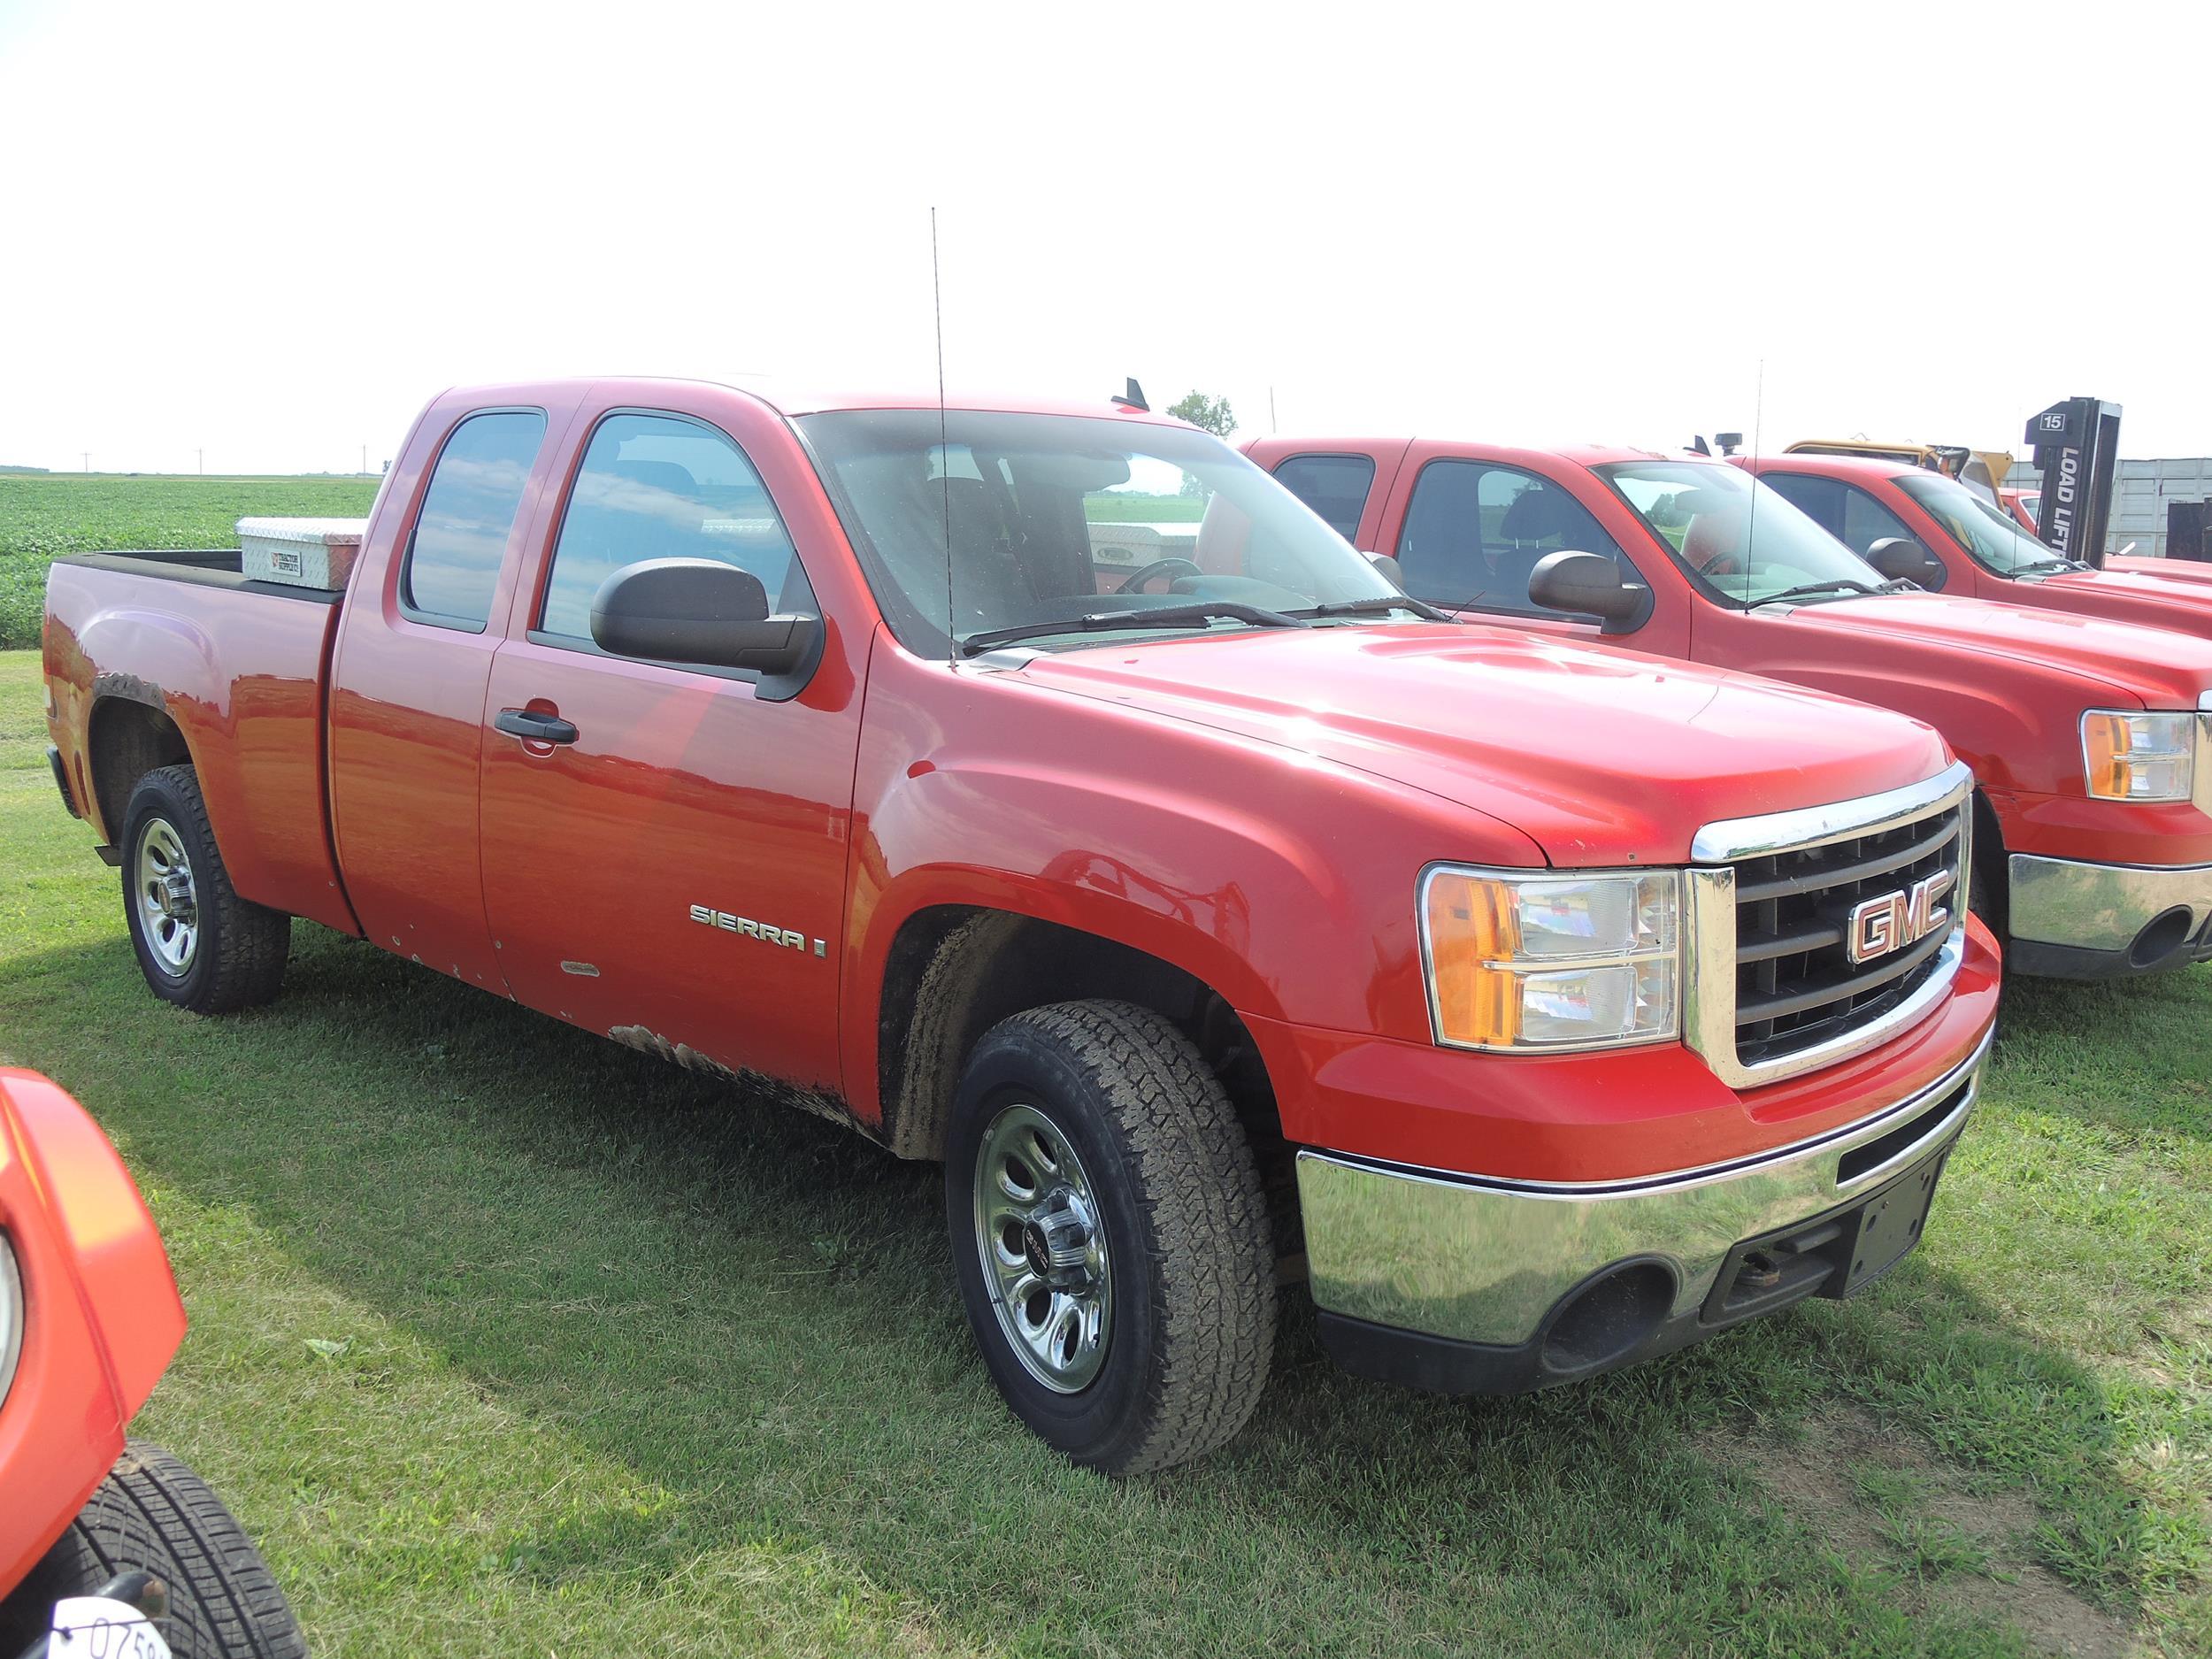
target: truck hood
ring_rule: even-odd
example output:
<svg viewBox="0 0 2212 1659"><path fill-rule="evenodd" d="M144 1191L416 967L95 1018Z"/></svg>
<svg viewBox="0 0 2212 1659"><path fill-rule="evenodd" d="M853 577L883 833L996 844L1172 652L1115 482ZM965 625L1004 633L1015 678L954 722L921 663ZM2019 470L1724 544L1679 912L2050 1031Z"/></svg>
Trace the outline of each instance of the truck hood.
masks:
<svg viewBox="0 0 2212 1659"><path fill-rule="evenodd" d="M1941 772L1950 757L1933 729L1904 717L1763 680L1498 626L1423 625L1273 630L1040 656L1021 671L1025 680L1267 742L1426 792L1514 826L1562 866L1685 862L1696 830L1711 821L1836 802L1914 784Z"/></svg>
<svg viewBox="0 0 2212 1659"><path fill-rule="evenodd" d="M1939 654L1970 654L1980 658L1975 676L1985 686L2002 687L2008 663L2021 669L2062 672L2139 700L2148 708L2195 708L2202 693L2212 687L2212 641L2165 629L2085 614L1933 594L1903 593L1803 606L1791 614L1792 625L1863 640L1869 633L1909 641Z"/></svg>
<svg viewBox="0 0 2212 1659"><path fill-rule="evenodd" d="M2174 558L2148 558L2131 557L2115 557L2108 559L2101 572L2107 576L2123 574L2156 577L2162 581L2183 585L2195 590L2212 586L2212 563Z"/></svg>
<svg viewBox="0 0 2212 1659"><path fill-rule="evenodd" d="M2063 572L2041 579L2042 586L2070 595L2070 603L2101 608L2097 613L2156 626L2169 626L2201 633L2212 626L2212 575L2200 580L2132 570L2108 569L2100 571Z"/></svg>

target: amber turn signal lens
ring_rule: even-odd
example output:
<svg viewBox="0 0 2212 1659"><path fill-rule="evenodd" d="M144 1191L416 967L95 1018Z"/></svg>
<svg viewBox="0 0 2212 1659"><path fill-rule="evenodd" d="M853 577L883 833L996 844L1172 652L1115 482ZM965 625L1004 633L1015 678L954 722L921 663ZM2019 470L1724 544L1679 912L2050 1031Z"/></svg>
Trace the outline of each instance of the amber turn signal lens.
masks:
<svg viewBox="0 0 2212 1659"><path fill-rule="evenodd" d="M2130 795L2131 742L2125 715L2113 712L2093 712L2085 717L2082 727L2088 793L2097 798L2125 800Z"/></svg>
<svg viewBox="0 0 2212 1659"><path fill-rule="evenodd" d="M1489 964L1512 959L1520 951L1517 918L1509 891L1499 884L1444 871L1430 880L1427 889L1427 934L1440 1035L1448 1041L1467 1045L1507 1046L1517 1037L1520 1001L1516 976Z"/></svg>

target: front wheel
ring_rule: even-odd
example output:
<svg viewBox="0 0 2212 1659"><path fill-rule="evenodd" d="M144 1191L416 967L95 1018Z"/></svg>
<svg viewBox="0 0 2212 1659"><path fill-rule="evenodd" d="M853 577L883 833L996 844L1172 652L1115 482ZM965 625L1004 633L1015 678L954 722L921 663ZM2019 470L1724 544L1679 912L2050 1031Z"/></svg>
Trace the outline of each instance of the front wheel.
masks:
<svg viewBox="0 0 2212 1659"><path fill-rule="evenodd" d="M1275 1313L1271 1226L1254 1159L1225 1090L1189 1040L1164 1018L1132 1004L1092 1001L1033 1009L1000 1022L976 1045L956 1094L948 1149L947 1215L964 1304L992 1378L1019 1419L1078 1464L1119 1475L1160 1469L1202 1455L1237 1433L1258 1402L1271 1356Z"/></svg>
<svg viewBox="0 0 2212 1659"><path fill-rule="evenodd" d="M166 1586L170 1611L157 1627L177 1659L305 1659L305 1641L288 1605L257 1549L215 1494L182 1462L158 1448L134 1440L70 1527L0 1608L0 1654L15 1655L46 1631L56 1601L95 1594L119 1573L143 1569Z"/></svg>

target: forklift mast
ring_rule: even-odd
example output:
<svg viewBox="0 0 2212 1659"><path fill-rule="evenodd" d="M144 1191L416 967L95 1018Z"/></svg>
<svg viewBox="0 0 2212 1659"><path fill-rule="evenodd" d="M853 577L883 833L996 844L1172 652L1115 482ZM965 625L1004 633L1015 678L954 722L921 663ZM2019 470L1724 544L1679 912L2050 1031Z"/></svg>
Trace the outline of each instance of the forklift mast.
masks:
<svg viewBox="0 0 2212 1659"><path fill-rule="evenodd" d="M2117 404L2089 397L2073 397L2054 404L2030 419L2023 440L2032 448L2034 464L2041 476L2037 537L2062 555L2101 568L2106 561L2106 541L2117 475L2117 442L2122 411Z"/></svg>

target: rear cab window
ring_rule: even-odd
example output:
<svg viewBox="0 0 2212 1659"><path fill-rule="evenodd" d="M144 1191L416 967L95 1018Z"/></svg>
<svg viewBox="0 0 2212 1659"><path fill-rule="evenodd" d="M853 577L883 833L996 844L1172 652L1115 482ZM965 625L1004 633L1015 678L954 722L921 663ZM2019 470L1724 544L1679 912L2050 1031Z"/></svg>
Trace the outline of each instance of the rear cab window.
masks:
<svg viewBox="0 0 2212 1659"><path fill-rule="evenodd" d="M1274 477L1348 541L1354 541L1376 473L1376 463L1370 456L1352 454L1304 454L1287 457L1275 468Z"/></svg>
<svg viewBox="0 0 2212 1659"><path fill-rule="evenodd" d="M401 612L411 620L473 633L485 631L504 554L548 425L544 411L534 409L487 411L468 416L453 429L439 454L401 569L399 594Z"/></svg>
<svg viewBox="0 0 2212 1659"><path fill-rule="evenodd" d="M1425 465L1417 481L1395 550L1407 589L1415 596L1446 608L1535 616L1567 616L1533 603L1528 584L1537 565L1549 554L1568 549L1612 558L1625 581L1639 580L1634 566L1608 532L1564 486L1519 468L1484 461L1438 459Z"/></svg>
<svg viewBox="0 0 2212 1659"><path fill-rule="evenodd" d="M616 571L640 561L666 558L707 559L744 569L760 580L774 615L818 615L815 598L783 520L751 462L728 435L698 420L667 413L620 411L605 416L595 429L565 507L533 638L539 642L595 650L590 626L591 602L600 588Z"/></svg>

